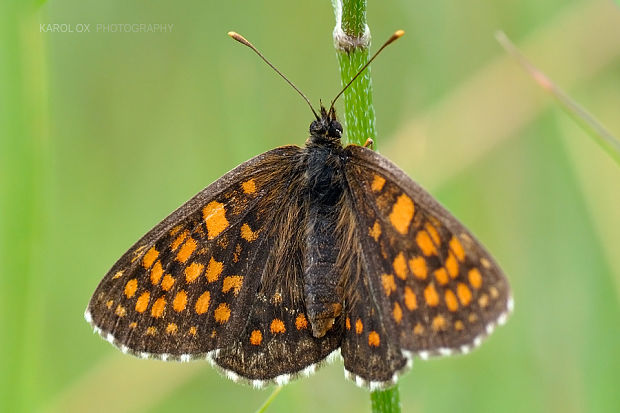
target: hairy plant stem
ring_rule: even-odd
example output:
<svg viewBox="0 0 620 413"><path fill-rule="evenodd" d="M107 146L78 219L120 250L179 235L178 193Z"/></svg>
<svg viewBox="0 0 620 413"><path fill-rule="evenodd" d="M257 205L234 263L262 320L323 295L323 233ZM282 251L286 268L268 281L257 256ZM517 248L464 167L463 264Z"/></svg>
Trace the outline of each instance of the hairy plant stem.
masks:
<svg viewBox="0 0 620 413"><path fill-rule="evenodd" d="M368 60L369 54L370 38L366 23L366 0L332 0L336 16L336 27L334 31L334 41L338 57L342 86L344 87ZM369 67L344 93L344 117L343 115L346 142L363 145L369 137L376 142L375 114L372 99L372 87Z"/></svg>

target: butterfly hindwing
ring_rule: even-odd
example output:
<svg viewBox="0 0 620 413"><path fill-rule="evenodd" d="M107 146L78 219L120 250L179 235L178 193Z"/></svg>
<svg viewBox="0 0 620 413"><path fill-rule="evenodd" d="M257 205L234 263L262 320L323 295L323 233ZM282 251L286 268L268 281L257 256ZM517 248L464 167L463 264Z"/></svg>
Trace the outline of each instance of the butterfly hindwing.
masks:
<svg viewBox="0 0 620 413"><path fill-rule="evenodd" d="M255 301L244 328L240 333L238 340L228 347L218 350L213 360L218 366L243 378L258 387L270 382L284 384L301 372L309 375L314 372L318 364L339 347L342 333L337 325L320 338L314 337L306 314L303 310L303 306L294 305L289 295L274 293L267 298L261 294Z"/></svg>
<svg viewBox="0 0 620 413"><path fill-rule="evenodd" d="M339 347L341 339L340 321L322 337L317 338L313 336L309 318L305 310L303 284L303 258L306 247L305 239L306 227L306 211L302 198L300 182L291 182L287 196L287 201L275 206L271 212L275 217L265 242L271 251L264 266L261 270L260 281L244 325L232 345L218 350L213 360L216 364L227 371L252 382L257 387L269 382L284 383L301 372L312 373L318 364Z"/></svg>
<svg viewBox="0 0 620 413"><path fill-rule="evenodd" d="M389 335L397 337L403 350L417 354L424 358L430 355L445 355L454 352L465 352L478 345L496 324L503 322L512 305L508 284L502 272L482 246L453 216L395 165L374 151L357 146L349 146L344 150L347 156L346 173L349 191L356 217L365 260L368 264L370 292L378 308L378 315Z"/></svg>
<svg viewBox="0 0 620 413"><path fill-rule="evenodd" d="M247 316L261 282L261 270L267 262L271 250L263 245L274 217L273 210L286 203L288 182L280 178L282 173L292 178L299 176L296 161L302 150L294 145L275 149L253 158L227 174L195 196L146 234L116 263L99 284L87 309L86 317L101 335L124 351L146 357L188 359L231 344L244 329Z"/></svg>
<svg viewBox="0 0 620 413"><path fill-rule="evenodd" d="M364 234L360 232L360 227L357 223L358 219L350 194L345 193L339 214L338 224L335 230L336 238L339 242L338 266L342 272L344 283L343 336L341 346L341 352L344 362L345 374L359 385L373 390L394 384L400 372L407 368L407 359L402 355L400 342L389 324L384 323L382 303L373 296L372 287L372 276L374 269L369 259L371 254L378 251L364 251L365 246L361 240Z"/></svg>

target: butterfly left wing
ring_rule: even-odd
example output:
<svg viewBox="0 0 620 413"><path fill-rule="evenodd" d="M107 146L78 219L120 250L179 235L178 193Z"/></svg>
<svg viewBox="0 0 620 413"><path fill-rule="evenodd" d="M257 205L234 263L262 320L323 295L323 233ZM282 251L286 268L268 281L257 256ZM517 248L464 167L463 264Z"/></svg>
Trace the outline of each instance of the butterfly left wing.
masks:
<svg viewBox="0 0 620 413"><path fill-rule="evenodd" d="M395 165L375 151L352 145L345 148L345 171L348 188L348 203L355 219L363 263L362 271L368 291L367 305L351 308L347 314L347 332L342 345L345 369L357 378L358 384L373 387L385 387L394 383L403 366L396 362L379 364L373 371L356 359L371 359L375 353L400 348L405 357L410 358L413 353L425 358L431 355L444 355L467 351L480 344L483 338L499 323L504 321L512 306L508 283L500 268L473 235L436 201ZM375 335L360 326L367 324L375 325ZM354 328L359 319L360 328Z"/></svg>
<svg viewBox="0 0 620 413"><path fill-rule="evenodd" d="M247 161L206 188L151 230L121 257L99 284L84 315L101 335L124 352L147 358L184 361L205 357L224 370L228 378L244 380L258 386L271 382L283 383L298 372L312 373L316 365L340 345L340 335L337 328L320 338L313 337L304 313L302 273L305 211L299 203L303 169L301 165L302 149L294 145L272 150Z"/></svg>
<svg viewBox="0 0 620 413"><path fill-rule="evenodd" d="M302 150L297 146L289 146L274 149L245 162L203 190L153 228L122 256L101 281L94 294L85 313L86 318L102 336L122 350L143 357L186 359L196 357L230 344L242 329L245 318L244 309L249 309L260 281L260 274L252 269L261 269L268 256L268 251L263 245L270 223L273 208L280 204L287 191L286 182L278 178L281 172L294 176L295 161Z"/></svg>

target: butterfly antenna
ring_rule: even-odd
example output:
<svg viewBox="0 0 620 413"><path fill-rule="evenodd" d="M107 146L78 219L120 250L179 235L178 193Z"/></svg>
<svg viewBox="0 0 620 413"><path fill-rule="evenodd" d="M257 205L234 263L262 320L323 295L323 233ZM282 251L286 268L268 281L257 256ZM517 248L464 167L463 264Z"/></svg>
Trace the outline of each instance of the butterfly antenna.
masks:
<svg viewBox="0 0 620 413"><path fill-rule="evenodd" d="M233 31L229 31L228 35L235 40L251 49L277 73L295 90L299 93L308 104L310 108L317 120L320 120L320 118L312 106L311 102L293 83L272 64L254 45L241 35Z"/></svg>
<svg viewBox="0 0 620 413"><path fill-rule="evenodd" d="M385 48L390 44L399 38L403 36L405 32L402 30L397 30L377 51L361 69L357 73L338 94L332 101L330 107L330 113L334 109L334 105L337 100L348 88L364 71L370 64L382 51Z"/></svg>

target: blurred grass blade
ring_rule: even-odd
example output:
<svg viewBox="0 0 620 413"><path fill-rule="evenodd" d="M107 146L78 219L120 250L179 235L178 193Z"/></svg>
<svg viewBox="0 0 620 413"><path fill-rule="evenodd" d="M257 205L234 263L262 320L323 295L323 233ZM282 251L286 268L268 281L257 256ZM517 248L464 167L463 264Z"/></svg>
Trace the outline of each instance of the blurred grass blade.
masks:
<svg viewBox="0 0 620 413"><path fill-rule="evenodd" d="M268 407L273 401L281 390L283 386L277 386L270 395L260 408L255 412L258 413L264 413Z"/></svg>
<svg viewBox="0 0 620 413"><path fill-rule="evenodd" d="M397 385L388 389L379 391L375 391L371 393L371 407L373 413L400 413L401 407L399 389L398 385Z"/></svg>
<svg viewBox="0 0 620 413"><path fill-rule="evenodd" d="M573 117L580 126L620 165L620 141L614 136L592 115L575 101L556 85L542 72L537 68L525 57L502 31L497 31L496 36L497 40L507 52L511 54L542 88L552 94L566 112Z"/></svg>

